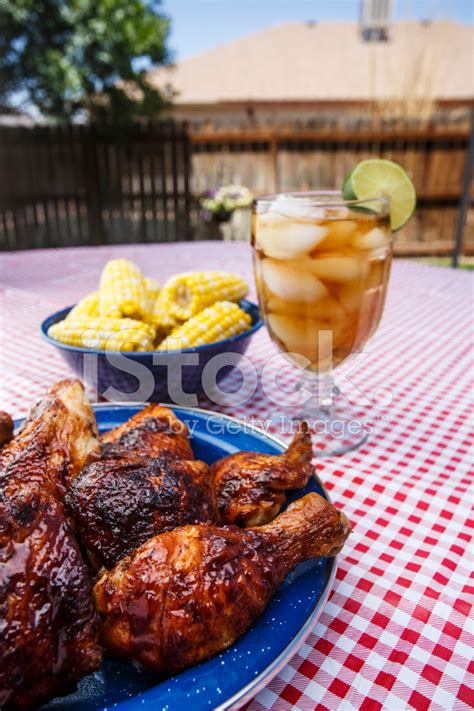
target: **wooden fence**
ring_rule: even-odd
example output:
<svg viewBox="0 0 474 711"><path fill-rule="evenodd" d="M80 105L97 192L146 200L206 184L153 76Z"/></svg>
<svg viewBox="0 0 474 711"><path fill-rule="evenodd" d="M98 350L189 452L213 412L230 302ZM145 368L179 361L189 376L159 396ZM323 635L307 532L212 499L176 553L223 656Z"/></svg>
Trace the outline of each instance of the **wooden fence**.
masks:
<svg viewBox="0 0 474 711"><path fill-rule="evenodd" d="M382 157L396 161L405 167L414 181L417 190L418 206L414 217L397 237L395 246L398 254L447 254L452 252L462 190L469 137L469 126L451 127L442 125L420 129L398 126L377 130L317 130L265 130L211 133L207 131L191 133L193 148L193 191L199 193L211 186L226 183L241 183L246 185L256 194L272 191L310 190L342 185L345 176L358 161L372 157ZM471 210L464 232L464 253L474 253L474 223Z"/></svg>
<svg viewBox="0 0 474 711"><path fill-rule="evenodd" d="M189 130L182 124L166 123L123 131L80 126L61 128L0 128L0 250L88 244L186 240L207 235L200 228L195 196L216 185L233 182L245 184L257 194L279 190L313 189L339 185L352 166L364 157L379 156L393 159L405 166L412 176L417 187L418 207L414 219L397 237L396 250L403 254L445 254L452 251L467 152L469 128L445 125L419 129L403 126L382 129L327 130L287 129L214 132ZM474 253L474 222L469 214L464 237L464 253Z"/></svg>
<svg viewBox="0 0 474 711"><path fill-rule="evenodd" d="M76 126L67 127L5 128L0 129L0 249L12 249L125 242L172 241L191 238L190 143L185 127L168 123L130 130Z"/></svg>

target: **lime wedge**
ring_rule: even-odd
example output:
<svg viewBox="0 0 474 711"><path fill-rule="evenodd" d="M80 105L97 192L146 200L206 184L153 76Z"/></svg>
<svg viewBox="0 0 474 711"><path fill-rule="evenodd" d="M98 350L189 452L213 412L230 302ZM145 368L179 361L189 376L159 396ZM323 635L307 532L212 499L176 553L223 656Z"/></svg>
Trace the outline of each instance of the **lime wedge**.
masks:
<svg viewBox="0 0 474 711"><path fill-rule="evenodd" d="M400 230L412 216L416 206L416 193L413 183L404 169L399 165L391 161L382 159L369 159L360 162L344 179L342 191L345 200L366 200L383 195L390 196L390 213L392 231Z"/></svg>

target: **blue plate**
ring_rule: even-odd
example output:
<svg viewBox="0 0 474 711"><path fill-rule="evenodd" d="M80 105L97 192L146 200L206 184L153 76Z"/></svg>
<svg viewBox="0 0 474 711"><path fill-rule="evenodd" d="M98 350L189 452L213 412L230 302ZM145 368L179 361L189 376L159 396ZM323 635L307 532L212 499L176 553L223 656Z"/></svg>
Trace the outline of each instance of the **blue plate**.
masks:
<svg viewBox="0 0 474 711"><path fill-rule="evenodd" d="M83 678L79 683L76 692L66 697L57 698L40 708L70 711L91 711L95 709L141 709L145 706L168 711L223 709L239 706L249 700L273 678L296 652L314 626L328 597L335 574L336 565L334 559L319 558L303 563L290 574L273 598L262 616L245 635L226 651L198 665L169 678L164 678L142 671L134 665L106 659L99 671ZM204 410L173 407L174 413L190 427L193 447L196 457L210 463L223 456L243 450L250 450L273 454L280 454L286 448L280 441L262 432L232 418ZM100 431L104 432L123 422L137 411L139 407L100 404L94 407ZM328 494L315 476L304 489L289 494L289 499L293 500L313 490L328 499Z"/></svg>

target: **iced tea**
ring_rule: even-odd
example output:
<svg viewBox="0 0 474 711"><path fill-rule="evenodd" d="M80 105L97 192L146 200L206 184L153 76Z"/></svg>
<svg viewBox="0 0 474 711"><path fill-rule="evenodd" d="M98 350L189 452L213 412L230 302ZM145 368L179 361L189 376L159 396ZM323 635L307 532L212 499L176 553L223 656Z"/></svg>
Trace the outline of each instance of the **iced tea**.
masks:
<svg viewBox="0 0 474 711"><path fill-rule="evenodd" d="M362 349L377 327L382 314L391 261L391 234L388 214L358 207L353 209L337 204L315 207L311 200L295 199L281 195L272 202L260 202L253 215L252 243L254 247L256 277L261 309L271 336L285 353L294 353L309 359L309 370L321 371L330 370L354 352Z"/></svg>

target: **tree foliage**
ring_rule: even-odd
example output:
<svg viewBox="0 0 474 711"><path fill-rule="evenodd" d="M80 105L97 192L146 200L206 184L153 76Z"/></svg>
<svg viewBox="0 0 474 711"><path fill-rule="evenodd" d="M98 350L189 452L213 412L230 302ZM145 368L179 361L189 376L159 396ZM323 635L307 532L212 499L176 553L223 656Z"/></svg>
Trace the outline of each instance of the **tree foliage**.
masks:
<svg viewBox="0 0 474 711"><path fill-rule="evenodd" d="M167 101L148 81L147 73L151 65L161 64L168 60L166 42L169 29L169 20L158 13L160 0L0 0L0 100L8 105L22 97L46 116L58 120L70 120L82 115L94 120L109 119L123 122L142 117L153 117Z"/></svg>

